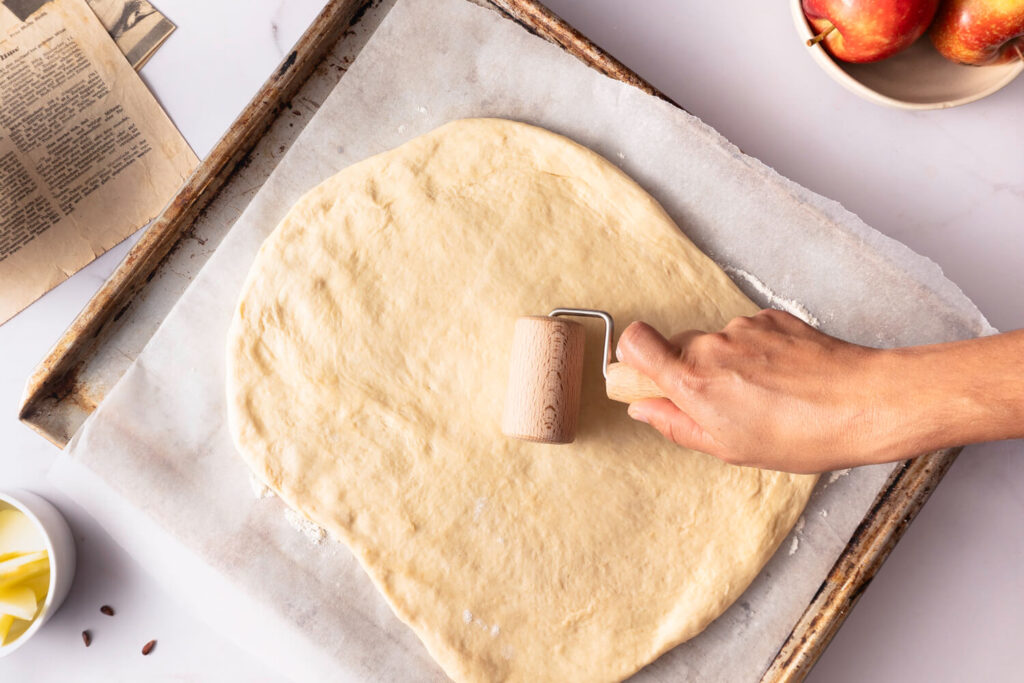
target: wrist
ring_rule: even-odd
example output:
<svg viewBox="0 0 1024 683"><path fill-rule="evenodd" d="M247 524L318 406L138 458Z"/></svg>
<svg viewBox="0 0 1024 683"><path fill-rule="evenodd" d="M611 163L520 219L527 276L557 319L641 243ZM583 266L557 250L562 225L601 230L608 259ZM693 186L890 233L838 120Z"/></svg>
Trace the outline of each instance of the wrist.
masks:
<svg viewBox="0 0 1024 683"><path fill-rule="evenodd" d="M931 345L888 350L884 352L889 363L889 369L895 385L892 398L899 407L901 437L897 443L902 458L911 457L947 447L961 445L968 442L964 427L978 417L980 409L962 384L962 379L952 367L954 361L945 345Z"/></svg>
<svg viewBox="0 0 1024 683"><path fill-rule="evenodd" d="M950 400L935 383L935 366L939 361L930 354L920 352L924 346L892 349L870 349L866 356L864 379L869 395L871 426L866 432L872 442L867 445L869 461L874 464L908 458L938 449L956 436L948 432L952 423L947 417Z"/></svg>
<svg viewBox="0 0 1024 683"><path fill-rule="evenodd" d="M947 343L880 351L881 363L889 377L888 402L899 422L893 444L904 458L946 447L1021 436L1024 429L1024 401L1020 398L1024 380L1019 347L1024 337L1016 334Z"/></svg>

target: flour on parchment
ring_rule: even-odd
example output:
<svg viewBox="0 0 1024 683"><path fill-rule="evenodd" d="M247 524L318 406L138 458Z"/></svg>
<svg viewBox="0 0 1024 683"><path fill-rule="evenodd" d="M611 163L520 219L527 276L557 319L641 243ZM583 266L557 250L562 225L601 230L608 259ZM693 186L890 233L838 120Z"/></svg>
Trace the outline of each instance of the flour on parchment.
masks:
<svg viewBox="0 0 1024 683"><path fill-rule="evenodd" d="M326 531L321 527L305 518L300 514L290 508L285 508L284 513L285 519L294 530L301 532L312 544L319 545L326 539ZM273 491L254 475L250 475L250 483L255 499L265 499L274 497Z"/></svg>
<svg viewBox="0 0 1024 683"><path fill-rule="evenodd" d="M846 468L832 472L829 477L827 484L832 484L850 473L850 468Z"/></svg>
<svg viewBox="0 0 1024 683"><path fill-rule="evenodd" d="M799 318L814 328L820 328L820 321L804 305L797 301L783 297L777 294L758 278L747 271L727 265L724 270L731 275L737 276L749 284L759 293L766 298L768 303L773 307L787 312Z"/></svg>
<svg viewBox="0 0 1024 683"><path fill-rule="evenodd" d="M316 545L320 545L326 538L326 532L322 527L307 519L290 507L285 510L285 518L292 527L303 534L311 542Z"/></svg>

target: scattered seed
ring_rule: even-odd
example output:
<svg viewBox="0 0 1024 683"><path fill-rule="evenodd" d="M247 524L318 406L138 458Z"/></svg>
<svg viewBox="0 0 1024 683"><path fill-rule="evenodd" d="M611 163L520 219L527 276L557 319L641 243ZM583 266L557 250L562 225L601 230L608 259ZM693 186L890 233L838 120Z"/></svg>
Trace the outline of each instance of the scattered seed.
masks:
<svg viewBox="0 0 1024 683"><path fill-rule="evenodd" d="M152 652L155 647L157 640L151 640L144 645L141 651L143 655L148 655Z"/></svg>
<svg viewBox="0 0 1024 683"><path fill-rule="evenodd" d="M115 613L113 608L108 605L103 605L100 609L101 613L108 616L114 616Z"/></svg>
<svg viewBox="0 0 1024 683"><path fill-rule="evenodd" d="M92 641L91 634L88 630L84 630L81 635L85 646L88 647L90 646Z"/></svg>

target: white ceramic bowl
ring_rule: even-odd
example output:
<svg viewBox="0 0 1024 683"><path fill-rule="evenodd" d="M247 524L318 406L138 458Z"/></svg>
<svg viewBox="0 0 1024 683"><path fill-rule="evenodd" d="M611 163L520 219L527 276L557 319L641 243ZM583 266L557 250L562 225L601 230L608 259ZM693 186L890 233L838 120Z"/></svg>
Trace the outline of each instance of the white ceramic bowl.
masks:
<svg viewBox="0 0 1024 683"><path fill-rule="evenodd" d="M72 534L67 523L59 511L50 503L36 494L21 490L0 491L0 509L11 507L19 510L41 529L48 551L50 567L50 581L47 596L40 612L26 631L12 642L0 648L0 657L8 655L30 639L58 609L68 594L75 571L76 553Z"/></svg>
<svg viewBox="0 0 1024 683"><path fill-rule="evenodd" d="M1007 85L1024 70L1024 61L1019 60L1008 64L979 67L956 64L944 58L935 50L926 34L904 51L882 61L866 64L852 64L833 59L821 44L804 48L815 62L831 77L845 88L869 101L898 108L919 110L948 108L968 103L992 94ZM803 13L801 0L790 0L791 11L800 40L804 41L816 35Z"/></svg>

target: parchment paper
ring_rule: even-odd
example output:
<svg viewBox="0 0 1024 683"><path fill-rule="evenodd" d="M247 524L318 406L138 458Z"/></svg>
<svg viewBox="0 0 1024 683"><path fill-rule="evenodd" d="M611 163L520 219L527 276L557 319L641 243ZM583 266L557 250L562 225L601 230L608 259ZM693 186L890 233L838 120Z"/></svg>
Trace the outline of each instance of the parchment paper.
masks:
<svg viewBox="0 0 1024 683"><path fill-rule="evenodd" d="M605 155L644 185L697 243L723 265L749 272L780 296L800 301L829 333L874 346L904 345L972 337L993 331L977 310L935 265L876 232L837 205L802 188L741 153L710 128L671 105L602 76L494 12L460 0L400 0L129 371L75 437L53 474L58 484L94 514L114 536L202 617L244 648L298 680L433 680L443 677L411 632L393 617L345 547L329 539L317 546L287 525L278 500L255 500L245 465L235 453L224 422L224 339L240 287L261 242L301 194L338 170L461 116L498 116L527 121L567 135ZM811 598L891 470L891 464L823 477L800 523L749 590L702 635L670 652L638 675L638 681L757 680ZM766 298L745 280L741 284L756 301Z"/></svg>

